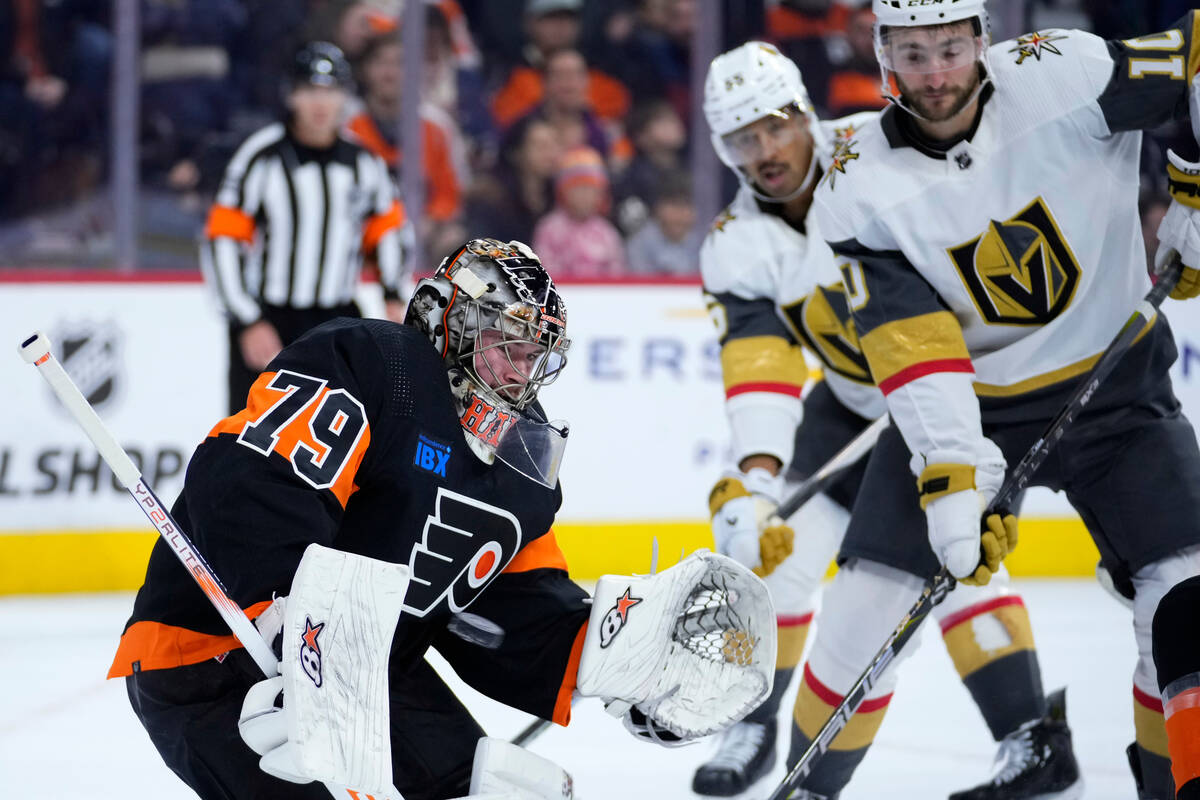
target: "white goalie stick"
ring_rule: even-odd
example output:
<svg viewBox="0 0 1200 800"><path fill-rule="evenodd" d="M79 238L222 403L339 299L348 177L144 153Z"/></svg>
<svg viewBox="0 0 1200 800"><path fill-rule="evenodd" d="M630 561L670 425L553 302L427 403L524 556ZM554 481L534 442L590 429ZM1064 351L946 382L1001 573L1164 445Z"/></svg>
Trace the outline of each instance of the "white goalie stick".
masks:
<svg viewBox="0 0 1200 800"><path fill-rule="evenodd" d="M36 366L63 405L90 439L103 459L161 536L165 540L265 676L269 678L279 674L278 661L269 645L242 609L228 595L222 583L162 502L142 478L140 472L52 353L50 340L42 332L36 332L20 344L18 350L25 361ZM333 797L363 800L368 794L327 781L325 785ZM389 800L403 800L397 791Z"/></svg>
<svg viewBox="0 0 1200 800"><path fill-rule="evenodd" d="M1137 306L1072 396L1008 476L985 511L983 516L1009 507L1027 484L1074 419L1089 403L1102 383L1140 335L1152 322L1162 302L1179 281L1183 267L1177 257L1159 276L1153 288ZM785 800L812 770L864 701L887 667L920 626L926 615L955 587L955 580L944 567L924 587L918 599L889 636L870 664L836 707L795 765L766 800Z"/></svg>

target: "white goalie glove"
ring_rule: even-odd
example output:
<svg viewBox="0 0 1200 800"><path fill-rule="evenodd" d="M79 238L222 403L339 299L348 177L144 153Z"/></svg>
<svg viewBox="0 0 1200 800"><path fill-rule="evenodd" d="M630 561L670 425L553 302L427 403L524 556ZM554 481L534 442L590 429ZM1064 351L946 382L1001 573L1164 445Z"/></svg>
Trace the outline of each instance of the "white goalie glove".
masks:
<svg viewBox="0 0 1200 800"><path fill-rule="evenodd" d="M261 770L290 783L324 782L337 796L342 787L352 787L361 794L392 800L402 800L393 786L387 666L393 637L408 582L408 567L314 545L307 547L282 608L282 674L256 683L246 695L238 725L241 738L260 756ZM278 624L278 599L269 611ZM270 640L274 631L263 630ZM282 691L283 703L275 702ZM272 625L266 620L259 629Z"/></svg>
<svg viewBox="0 0 1200 800"><path fill-rule="evenodd" d="M764 582L747 568L728 557L702 550L659 574L644 576L603 576L597 583L578 673L577 690L583 695L617 699L609 708L626 711L626 726L635 733L659 741L668 738L690 739L714 733L743 718L769 696L773 683L776 653L775 610Z"/></svg>
<svg viewBox="0 0 1200 800"><path fill-rule="evenodd" d="M572 777L555 763L504 740L490 737L481 737L476 747L468 796L455 800L572 800L575 796Z"/></svg>

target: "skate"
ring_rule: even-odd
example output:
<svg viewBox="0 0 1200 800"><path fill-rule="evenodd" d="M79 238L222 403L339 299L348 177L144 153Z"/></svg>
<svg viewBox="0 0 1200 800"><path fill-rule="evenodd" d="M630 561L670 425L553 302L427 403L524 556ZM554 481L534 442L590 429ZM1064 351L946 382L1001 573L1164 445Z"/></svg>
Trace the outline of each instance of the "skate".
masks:
<svg viewBox="0 0 1200 800"><path fill-rule="evenodd" d="M1066 721L1065 702L1065 689L1059 689L1047 697L1048 708L1045 718L1026 723L1001 741L992 778L987 782L965 791L952 794L949 800L1076 800L1082 796L1083 784L1072 748L1071 733Z"/></svg>
<svg viewBox="0 0 1200 800"><path fill-rule="evenodd" d="M734 797L744 792L757 781L770 772L776 761L775 749L777 724L774 719L764 722L739 722L723 733L718 750L714 757L697 769L693 779L692 790L699 795L721 797Z"/></svg>

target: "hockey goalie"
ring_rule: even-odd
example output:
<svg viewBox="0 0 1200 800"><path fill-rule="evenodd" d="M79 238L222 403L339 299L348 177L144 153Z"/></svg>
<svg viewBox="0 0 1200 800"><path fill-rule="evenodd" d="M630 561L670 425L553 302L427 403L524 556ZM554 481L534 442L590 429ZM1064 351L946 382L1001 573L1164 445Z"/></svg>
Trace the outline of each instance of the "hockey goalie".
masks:
<svg viewBox="0 0 1200 800"><path fill-rule="evenodd" d="M565 726L574 694L600 697L636 736L665 745L704 736L738 721L770 695L776 656L775 612L761 579L728 557L702 551L655 575L601 577L591 598L571 580L550 527L562 499L557 473L567 435L567 425L547 417L538 392L562 373L569 349L564 302L536 255L522 243L475 238L444 259L433 276L418 283L404 323L341 319L317 327L282 352L255 381L242 411L217 423L196 450L173 513L233 600L251 617L280 660L278 675L265 677L162 539L155 547L109 676L125 678L132 707L167 765L202 798L359 797L424 800L464 797L524 800L571 797L571 783L561 768L485 733L422 657L432 645L473 688L516 708Z"/></svg>

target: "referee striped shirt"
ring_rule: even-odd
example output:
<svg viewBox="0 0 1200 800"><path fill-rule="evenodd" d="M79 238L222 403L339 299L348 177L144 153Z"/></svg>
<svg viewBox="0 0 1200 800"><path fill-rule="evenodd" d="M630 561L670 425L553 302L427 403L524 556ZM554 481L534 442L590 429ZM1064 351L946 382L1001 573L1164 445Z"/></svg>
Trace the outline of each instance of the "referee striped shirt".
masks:
<svg viewBox="0 0 1200 800"><path fill-rule="evenodd" d="M353 301L363 256L375 256L386 297L397 297L403 270L401 238L404 214L385 163L356 144L339 138L330 149L316 150L297 143L280 122L257 131L240 146L229 163L208 218L201 253L201 267L230 319L244 326L261 319L263 305L301 309L328 308Z"/></svg>

